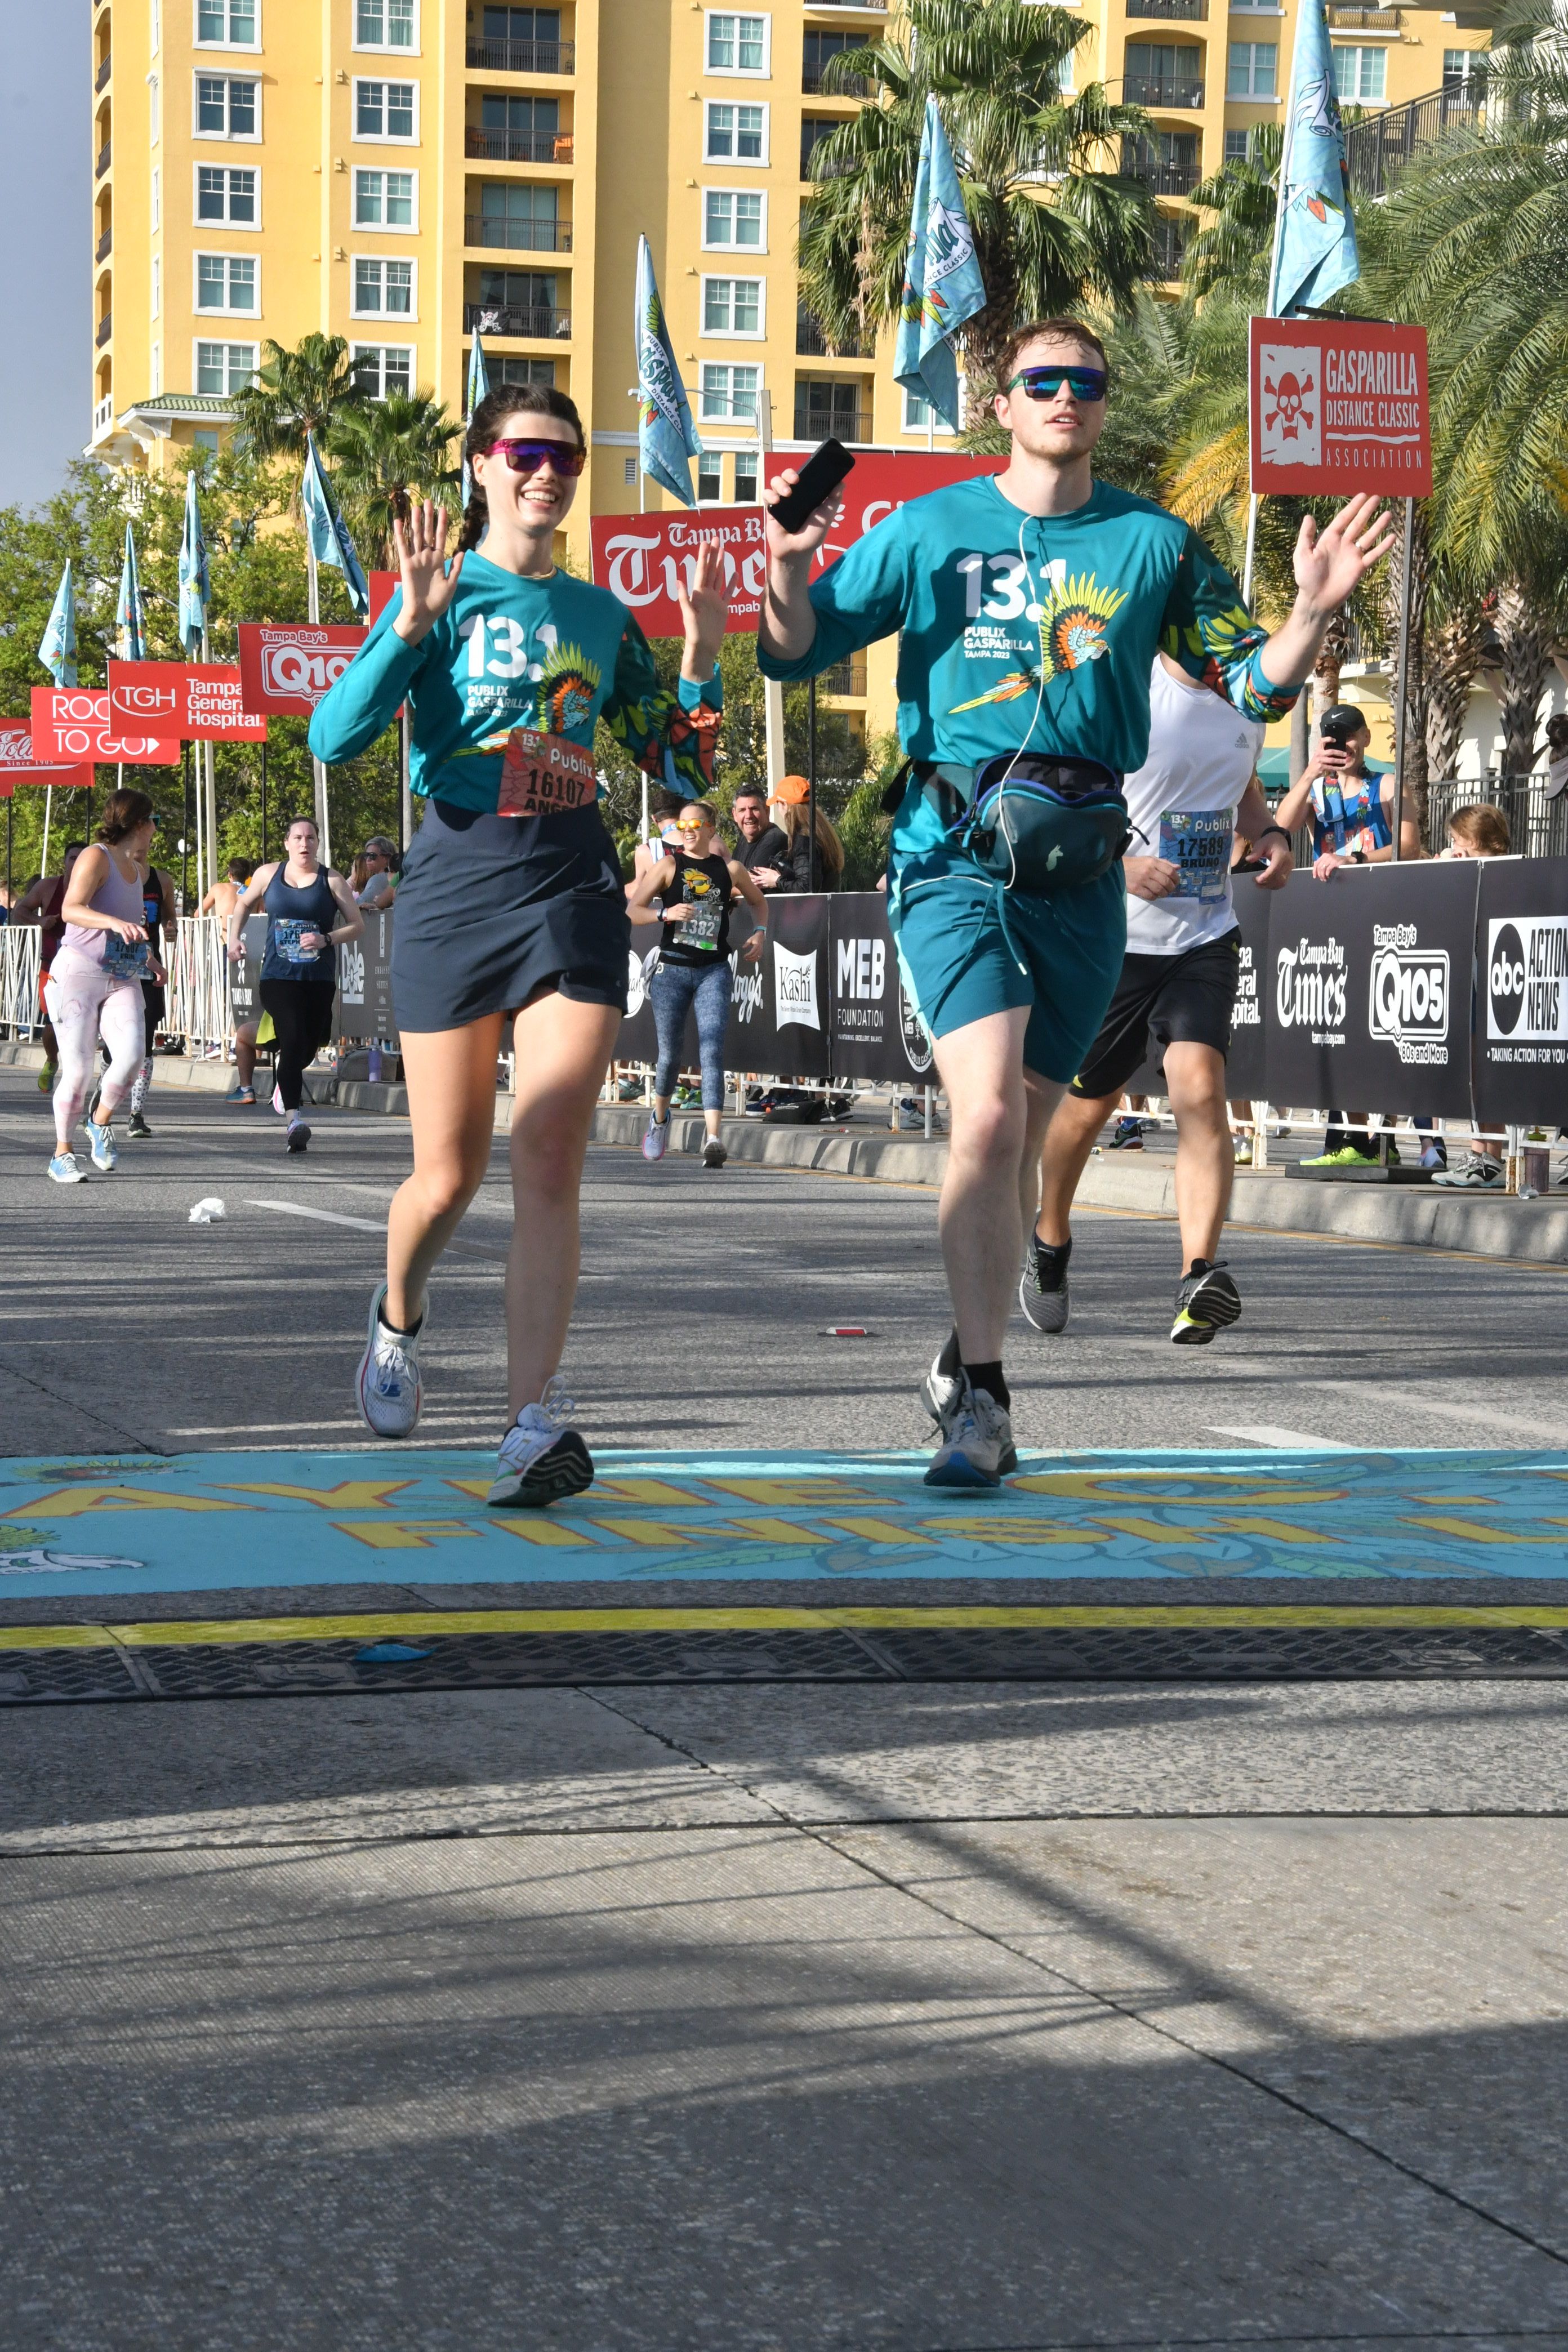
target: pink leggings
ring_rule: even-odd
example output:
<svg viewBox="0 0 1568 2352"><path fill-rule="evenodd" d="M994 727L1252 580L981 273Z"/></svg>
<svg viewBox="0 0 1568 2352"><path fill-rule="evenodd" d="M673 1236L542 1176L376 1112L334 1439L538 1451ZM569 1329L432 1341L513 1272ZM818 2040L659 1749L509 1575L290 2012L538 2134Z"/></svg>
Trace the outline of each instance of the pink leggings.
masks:
<svg viewBox="0 0 1568 2352"><path fill-rule="evenodd" d="M45 987L45 1004L58 1040L59 1060L54 1103L58 1150L67 1152L93 1085L97 1042L100 1033L111 1056L100 1087L100 1118L106 1123L130 1091L141 1069L145 1047L145 1019L142 989L137 982L107 978L99 964L60 950Z"/></svg>

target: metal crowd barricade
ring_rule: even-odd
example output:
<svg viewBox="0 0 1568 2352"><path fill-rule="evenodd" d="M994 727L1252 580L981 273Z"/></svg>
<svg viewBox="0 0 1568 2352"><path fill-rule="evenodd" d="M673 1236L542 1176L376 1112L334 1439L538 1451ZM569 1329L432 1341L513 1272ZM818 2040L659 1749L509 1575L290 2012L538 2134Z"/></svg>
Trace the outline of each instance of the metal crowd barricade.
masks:
<svg viewBox="0 0 1568 2352"><path fill-rule="evenodd" d="M226 927L217 916L180 918L170 961L165 1032L184 1037L194 1055L224 1048L233 1033L234 1016L230 990L231 968L226 952Z"/></svg>
<svg viewBox="0 0 1568 2352"><path fill-rule="evenodd" d="M34 1037L41 1026L38 989L42 938L40 928L32 924L10 926L0 927L0 1025L12 1039Z"/></svg>

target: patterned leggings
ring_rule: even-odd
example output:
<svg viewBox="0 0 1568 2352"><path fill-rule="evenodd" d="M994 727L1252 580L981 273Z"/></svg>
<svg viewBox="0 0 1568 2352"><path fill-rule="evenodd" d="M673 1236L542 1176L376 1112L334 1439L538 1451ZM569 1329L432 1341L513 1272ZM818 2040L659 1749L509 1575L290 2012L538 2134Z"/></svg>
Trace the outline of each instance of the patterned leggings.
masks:
<svg viewBox="0 0 1568 2352"><path fill-rule="evenodd" d="M720 1110L723 1108L725 1076L724 1042L733 982L728 960L721 960L711 966L700 967L661 961L647 988L657 1029L658 1049L654 1092L661 1100L670 1096L679 1066L689 1007L696 1009L704 1110Z"/></svg>

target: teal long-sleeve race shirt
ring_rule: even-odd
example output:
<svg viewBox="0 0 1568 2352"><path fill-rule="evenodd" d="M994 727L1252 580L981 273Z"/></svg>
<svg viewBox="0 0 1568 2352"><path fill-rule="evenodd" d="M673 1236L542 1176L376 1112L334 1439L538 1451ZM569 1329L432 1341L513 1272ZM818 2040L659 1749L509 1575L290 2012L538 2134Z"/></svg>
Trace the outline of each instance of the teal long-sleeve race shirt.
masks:
<svg viewBox="0 0 1568 2352"><path fill-rule="evenodd" d="M718 674L701 688L680 679L674 694L659 685L647 643L637 621L611 593L558 572L546 579L521 578L471 551L466 558L453 603L418 646L407 646L392 625L402 607L400 592L379 618L365 645L315 711L310 729L310 749L324 762L349 761L368 749L406 699L412 717L410 781L413 792L484 814L497 809L507 737L517 727L562 736L592 751L599 718L647 772L699 797L710 790L721 693Z"/></svg>

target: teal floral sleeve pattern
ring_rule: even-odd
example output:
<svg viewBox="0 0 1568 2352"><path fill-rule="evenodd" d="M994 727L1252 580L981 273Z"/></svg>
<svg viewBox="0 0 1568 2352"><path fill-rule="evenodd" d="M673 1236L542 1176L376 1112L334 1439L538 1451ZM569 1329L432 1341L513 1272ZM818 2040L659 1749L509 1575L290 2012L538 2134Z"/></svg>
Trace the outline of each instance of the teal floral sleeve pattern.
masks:
<svg viewBox="0 0 1568 2352"><path fill-rule="evenodd" d="M1261 667L1260 654L1269 633L1248 615L1231 574L1216 559L1191 529L1166 607L1160 647L1194 677L1226 697L1247 719L1267 723L1290 712L1301 688L1275 686Z"/></svg>
<svg viewBox="0 0 1568 2352"><path fill-rule="evenodd" d="M614 684L600 713L612 734L647 774L701 798L713 788L715 747L721 721L721 688L717 675L699 690L682 681L677 691L660 686L647 643L636 619L628 615L617 658Z"/></svg>

